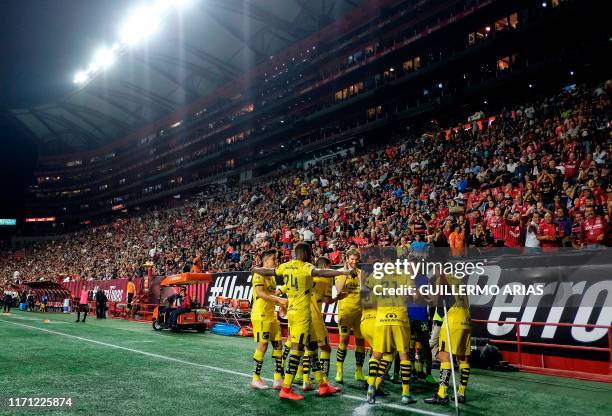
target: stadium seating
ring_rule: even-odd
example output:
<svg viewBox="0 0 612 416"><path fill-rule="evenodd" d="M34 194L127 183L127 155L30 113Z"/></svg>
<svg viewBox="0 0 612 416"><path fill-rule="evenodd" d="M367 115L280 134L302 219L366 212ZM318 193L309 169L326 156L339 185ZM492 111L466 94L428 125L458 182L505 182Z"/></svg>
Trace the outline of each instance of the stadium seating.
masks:
<svg viewBox="0 0 612 416"><path fill-rule="evenodd" d="M150 210L139 215L82 230L50 242L31 244L19 251L19 256L6 249L0 258L0 278L7 279L18 271L21 280L105 279L143 275L147 271L142 265L152 259L156 274L176 273L190 266L197 252L201 254L204 270L246 270L259 261L258 254L268 247L288 248L298 240L311 241L317 255L346 250L349 246L394 245L409 246L420 234L422 241L437 246L448 246L452 230L463 225L462 244L481 246L525 246L525 233L536 235L550 229L543 217L550 211L559 239L541 246L569 246L610 245L610 228L607 224L610 188L610 81L597 85L581 86L494 114L477 114L467 123L438 128L430 134L397 132L391 145L357 148L299 171L271 173L264 181L254 184L208 186L200 196L168 210ZM585 221L585 213L592 207L594 213ZM532 223L533 214L539 214L538 223ZM561 219L557 213L560 207L564 211ZM484 232L476 231L480 222Z"/></svg>

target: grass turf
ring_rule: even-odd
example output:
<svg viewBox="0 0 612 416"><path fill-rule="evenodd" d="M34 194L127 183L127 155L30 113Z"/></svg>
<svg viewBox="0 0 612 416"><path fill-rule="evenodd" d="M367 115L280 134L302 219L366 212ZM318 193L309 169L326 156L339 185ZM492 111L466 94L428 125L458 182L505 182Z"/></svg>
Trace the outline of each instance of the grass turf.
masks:
<svg viewBox="0 0 612 416"><path fill-rule="evenodd" d="M392 385L385 387L392 394L371 407L360 400L366 393L357 382L349 380L343 385L344 395L320 398L309 392L305 401L295 403L278 400L276 391L255 391L248 388L252 366L253 341L245 338L216 336L211 334L154 332L150 325L113 319L99 320L88 318L86 323L74 323L74 315L17 312L0 316L0 415L65 414L112 414L149 415L165 414L198 415L267 415L303 414L316 415L384 415L414 414L411 409L453 415L453 407L435 407L423 404L422 399L431 395L436 388L419 384L412 385L412 393L420 401L415 405L403 407L399 405L401 387ZM468 403L460 406L460 415L586 415L610 415L612 410L612 385L522 373L502 373L473 370L468 389ZM8 397L72 397L72 408L57 409L45 408L27 409L7 408ZM272 374L272 360L268 351L264 364L263 376L270 378ZM353 373L354 359L350 351L345 368L345 378ZM332 359L332 376L335 367Z"/></svg>

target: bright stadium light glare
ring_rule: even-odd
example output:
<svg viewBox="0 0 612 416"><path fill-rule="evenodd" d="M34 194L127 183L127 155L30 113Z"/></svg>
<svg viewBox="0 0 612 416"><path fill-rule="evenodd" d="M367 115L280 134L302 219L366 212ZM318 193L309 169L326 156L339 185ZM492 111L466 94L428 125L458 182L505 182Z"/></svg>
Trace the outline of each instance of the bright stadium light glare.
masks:
<svg viewBox="0 0 612 416"><path fill-rule="evenodd" d="M192 5L193 4L193 0L173 0L173 2L176 8L180 10L184 9Z"/></svg>
<svg viewBox="0 0 612 416"><path fill-rule="evenodd" d="M81 71L77 72L74 78L73 82L77 84L81 84L87 81L88 77L86 72L84 71Z"/></svg>
<svg viewBox="0 0 612 416"><path fill-rule="evenodd" d="M96 52L94 59L96 64L101 68L105 69L111 66L114 62L116 58L115 54L110 50L106 48L102 48Z"/></svg>
<svg viewBox="0 0 612 416"><path fill-rule="evenodd" d="M94 78L103 70L108 68L121 56L125 53L128 47L132 47L155 33L161 27L162 19L171 13L175 11L179 12L193 4L196 0L146 0L146 3L141 4L138 8L134 9L124 22L119 31L120 40L113 43L111 47L98 50L95 54L93 60L85 71L80 71L74 79L75 83L79 84Z"/></svg>
<svg viewBox="0 0 612 416"><path fill-rule="evenodd" d="M143 39L153 34L158 29L160 22L160 15L156 8L143 6L135 11L127 20L121 31L121 41L131 46L134 45Z"/></svg>
<svg viewBox="0 0 612 416"><path fill-rule="evenodd" d="M154 12L158 13L162 14L166 12L176 5L174 0L158 0L150 7L156 11Z"/></svg>
<svg viewBox="0 0 612 416"><path fill-rule="evenodd" d="M95 62L94 62L90 64L87 70L88 73L93 75L95 73L100 69L100 66Z"/></svg>

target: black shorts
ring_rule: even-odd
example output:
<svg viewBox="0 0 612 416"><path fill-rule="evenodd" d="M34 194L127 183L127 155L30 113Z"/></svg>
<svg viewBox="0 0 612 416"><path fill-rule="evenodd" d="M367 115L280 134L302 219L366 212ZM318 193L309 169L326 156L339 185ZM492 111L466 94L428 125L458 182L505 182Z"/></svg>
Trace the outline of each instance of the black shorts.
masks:
<svg viewBox="0 0 612 416"><path fill-rule="evenodd" d="M134 294L132 293L128 293L127 296L127 304L130 305L131 305L134 297Z"/></svg>
<svg viewBox="0 0 612 416"><path fill-rule="evenodd" d="M429 339L431 329L430 326L429 321L425 320L411 320L410 323L411 336L415 339L419 340L420 339Z"/></svg>

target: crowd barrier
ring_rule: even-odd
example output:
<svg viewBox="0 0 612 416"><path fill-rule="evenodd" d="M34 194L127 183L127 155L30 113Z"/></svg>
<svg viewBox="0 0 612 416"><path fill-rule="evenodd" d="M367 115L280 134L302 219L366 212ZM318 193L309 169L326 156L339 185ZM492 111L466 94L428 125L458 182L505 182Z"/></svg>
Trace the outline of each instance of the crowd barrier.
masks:
<svg viewBox="0 0 612 416"><path fill-rule="evenodd" d="M489 343L503 347L511 345L512 349L503 349L502 353L505 359L522 370L549 375L557 375L589 380L612 382L612 326L605 325L563 323L530 322L517 321L512 323L515 325L514 332L515 340L489 339ZM577 345L571 345L524 341L521 337L521 326L559 327L574 328L607 329L607 347L600 347ZM604 353L608 354L608 362L596 360L583 359L572 357L561 357L554 354L554 350L581 351ZM509 324L505 321L472 319L474 325L491 323L498 324ZM526 352L525 347L531 347Z"/></svg>

